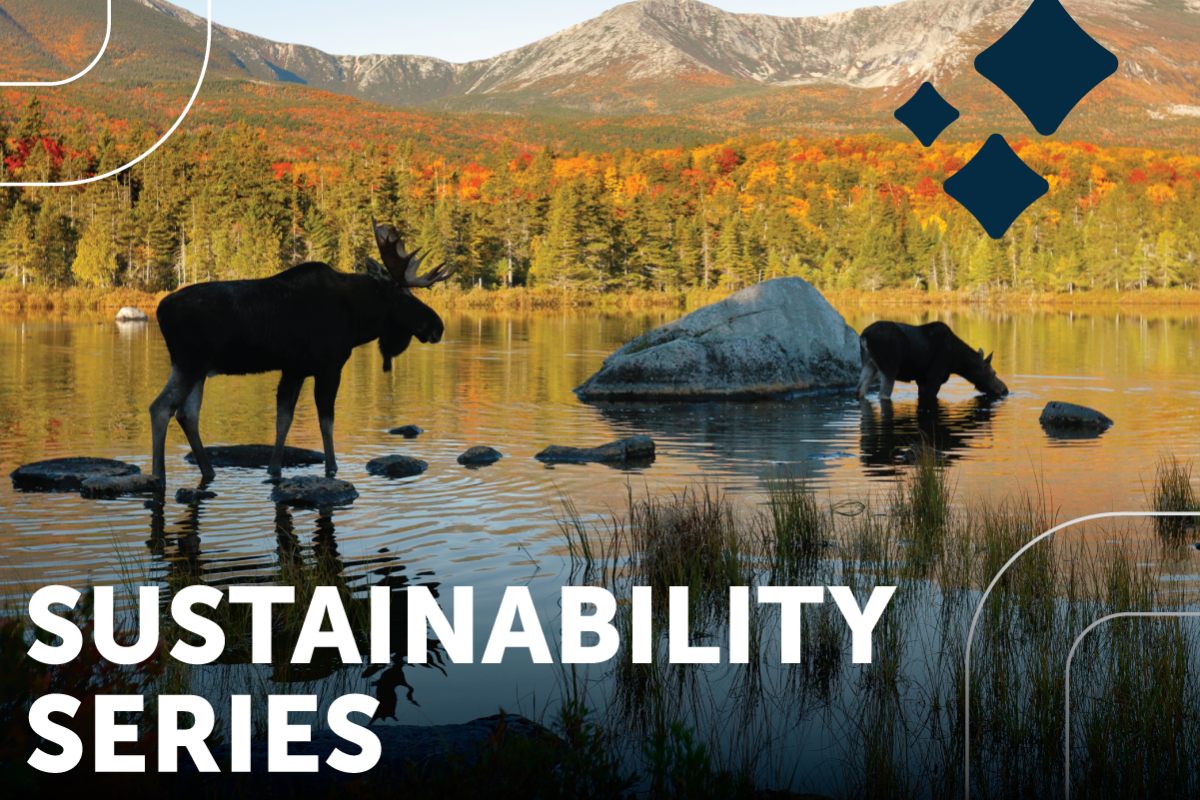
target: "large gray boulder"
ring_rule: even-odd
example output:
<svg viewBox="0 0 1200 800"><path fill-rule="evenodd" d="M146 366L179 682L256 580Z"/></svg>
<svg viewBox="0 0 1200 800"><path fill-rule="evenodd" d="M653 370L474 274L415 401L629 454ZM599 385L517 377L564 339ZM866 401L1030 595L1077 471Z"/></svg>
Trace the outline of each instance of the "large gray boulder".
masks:
<svg viewBox="0 0 1200 800"><path fill-rule="evenodd" d="M856 384L862 367L858 335L810 283L791 276L761 283L657 328L625 344L606 359L602 368L574 391L584 401L643 399L662 400L759 399L823 389L851 388Z"/></svg>

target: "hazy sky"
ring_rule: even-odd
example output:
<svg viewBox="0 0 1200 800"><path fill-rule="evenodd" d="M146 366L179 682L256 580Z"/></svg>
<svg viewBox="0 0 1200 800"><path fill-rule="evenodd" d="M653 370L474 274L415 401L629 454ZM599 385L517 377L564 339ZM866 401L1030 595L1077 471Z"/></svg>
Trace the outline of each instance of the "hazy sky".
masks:
<svg viewBox="0 0 1200 800"><path fill-rule="evenodd" d="M221 24L277 41L309 45L340 56L374 53L428 55L457 62L486 58L517 48L589 19L621 3L611 0L516 0L506 3L492 0L260 0L213 0L214 20ZM716 0L709 4L736 13L760 13L790 17L813 16L867 6L888 4L894 0ZM206 0L170 0L200 15L206 14Z"/></svg>

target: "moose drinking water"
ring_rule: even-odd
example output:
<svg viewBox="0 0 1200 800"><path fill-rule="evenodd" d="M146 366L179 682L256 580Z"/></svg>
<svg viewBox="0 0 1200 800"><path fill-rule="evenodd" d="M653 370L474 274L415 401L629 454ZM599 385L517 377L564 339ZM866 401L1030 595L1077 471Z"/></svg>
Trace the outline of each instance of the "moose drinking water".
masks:
<svg viewBox="0 0 1200 800"><path fill-rule="evenodd" d="M185 287L162 299L156 314L171 359L172 371L164 389L150 407L153 442L153 475L165 481L165 436L172 415L178 419L205 480L215 476L199 436L198 420L206 377L218 374L238 375L282 371L277 394L276 440L268 471L277 477L281 472L284 445L304 378L314 376L314 394L324 449L326 475L332 477L337 471L332 439L334 406L343 367L355 347L378 339L384 371L390 371L392 359L405 350L414 336L423 343L437 343L445 330L439 315L411 294L411 288L428 287L451 276L455 268L442 265L418 277L421 256L405 252L393 227L375 224L374 230L383 265L367 259L367 274L345 274L317 261L302 264L265 279L209 282Z"/></svg>
<svg viewBox="0 0 1200 800"><path fill-rule="evenodd" d="M890 400L895 381L917 382L920 401L935 400L942 384L953 374L960 375L985 394L995 396L1008 394L1008 390L991 365L992 355L985 357L982 349L976 351L956 336L946 324L939 321L917 326L880 320L865 328L859 338L863 367L856 394L860 400L864 398L877 374L881 377L879 400Z"/></svg>

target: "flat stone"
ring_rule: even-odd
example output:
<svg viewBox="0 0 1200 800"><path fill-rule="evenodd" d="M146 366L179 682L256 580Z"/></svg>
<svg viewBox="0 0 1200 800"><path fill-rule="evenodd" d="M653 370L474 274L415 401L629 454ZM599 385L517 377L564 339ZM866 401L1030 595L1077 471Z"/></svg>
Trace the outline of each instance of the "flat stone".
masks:
<svg viewBox="0 0 1200 800"><path fill-rule="evenodd" d="M500 460L503 456L499 451L487 446L474 446L465 451L457 457L457 462L462 465L475 466L488 465Z"/></svg>
<svg viewBox="0 0 1200 800"><path fill-rule="evenodd" d="M270 496L272 502L301 507L319 507L348 504L358 497L358 492L351 483L337 479L313 476L301 476L283 479L276 484Z"/></svg>
<svg viewBox="0 0 1200 800"><path fill-rule="evenodd" d="M591 462L612 463L649 462L655 459L655 443L649 435L638 435L595 447L586 448L552 445L536 455L535 459L546 462L585 463Z"/></svg>
<svg viewBox="0 0 1200 800"><path fill-rule="evenodd" d="M82 497L92 499L112 499L123 495L152 493L158 491L162 491L164 487L162 481L152 475L134 474L134 475L90 477L82 481L80 492Z"/></svg>
<svg viewBox="0 0 1200 800"><path fill-rule="evenodd" d="M424 433L423 429L415 425L406 425L394 428L393 428L388 431L389 434L402 436L406 438L414 438Z"/></svg>
<svg viewBox="0 0 1200 800"><path fill-rule="evenodd" d="M183 504L192 504L207 499L211 499L217 497L217 493L209 490L186 488L179 488L175 495L175 502Z"/></svg>
<svg viewBox="0 0 1200 800"><path fill-rule="evenodd" d="M10 474L15 489L27 491L58 492L80 491L84 480L95 477L115 477L140 474L140 467L116 460L87 457L69 457L36 462L19 467Z"/></svg>
<svg viewBox="0 0 1200 800"><path fill-rule="evenodd" d="M374 475L395 478L409 477L421 474L428 468L428 462L402 455L391 455L373 459L367 462L366 467L368 473Z"/></svg>
<svg viewBox="0 0 1200 800"><path fill-rule="evenodd" d="M213 467L266 468L269 464L274 447L270 445L228 445L204 448ZM324 463L324 454L319 451L285 446L283 454L283 467L292 467L319 464ZM189 464L196 464L194 454L190 452L184 458Z"/></svg>
<svg viewBox="0 0 1200 800"><path fill-rule="evenodd" d="M1047 427L1105 429L1112 425L1113 421L1102 413L1090 408L1074 404L1056 401L1052 401L1046 405L1039 419L1040 424Z"/></svg>
<svg viewBox="0 0 1200 800"><path fill-rule="evenodd" d="M135 307L122 307L115 316L115 320L119 322L145 322L149 320L149 316L146 313Z"/></svg>
<svg viewBox="0 0 1200 800"><path fill-rule="evenodd" d="M582 401L644 400L675 401L762 399L815 391L854 388L860 376L862 364L858 335L813 286L800 278L790 277L763 282L652 330L630 341L606 358L601 369L574 390Z"/></svg>

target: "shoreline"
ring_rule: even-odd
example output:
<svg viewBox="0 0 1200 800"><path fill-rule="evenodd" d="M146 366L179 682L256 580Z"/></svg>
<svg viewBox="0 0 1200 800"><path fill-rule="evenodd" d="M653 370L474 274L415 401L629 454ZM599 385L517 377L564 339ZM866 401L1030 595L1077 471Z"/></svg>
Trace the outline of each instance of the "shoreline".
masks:
<svg viewBox="0 0 1200 800"><path fill-rule="evenodd" d="M837 290L821 293L836 308L907 307L947 308L974 307L1049 309L1121 307L1155 308L1200 307L1200 290L1151 288L1131 291L1095 290L1070 293L1042 293L1002 289L993 291ZM671 310L690 311L724 299L735 292L730 289L663 291L649 290L598 292L547 287L490 289L437 289L423 297L433 309L449 311L509 311L532 312L572 310L591 310L609 312ZM102 289L75 287L63 289L0 287L0 313L20 314L34 312L83 313L114 311L125 306L134 306L153 316L159 302L170 293L127 288Z"/></svg>

